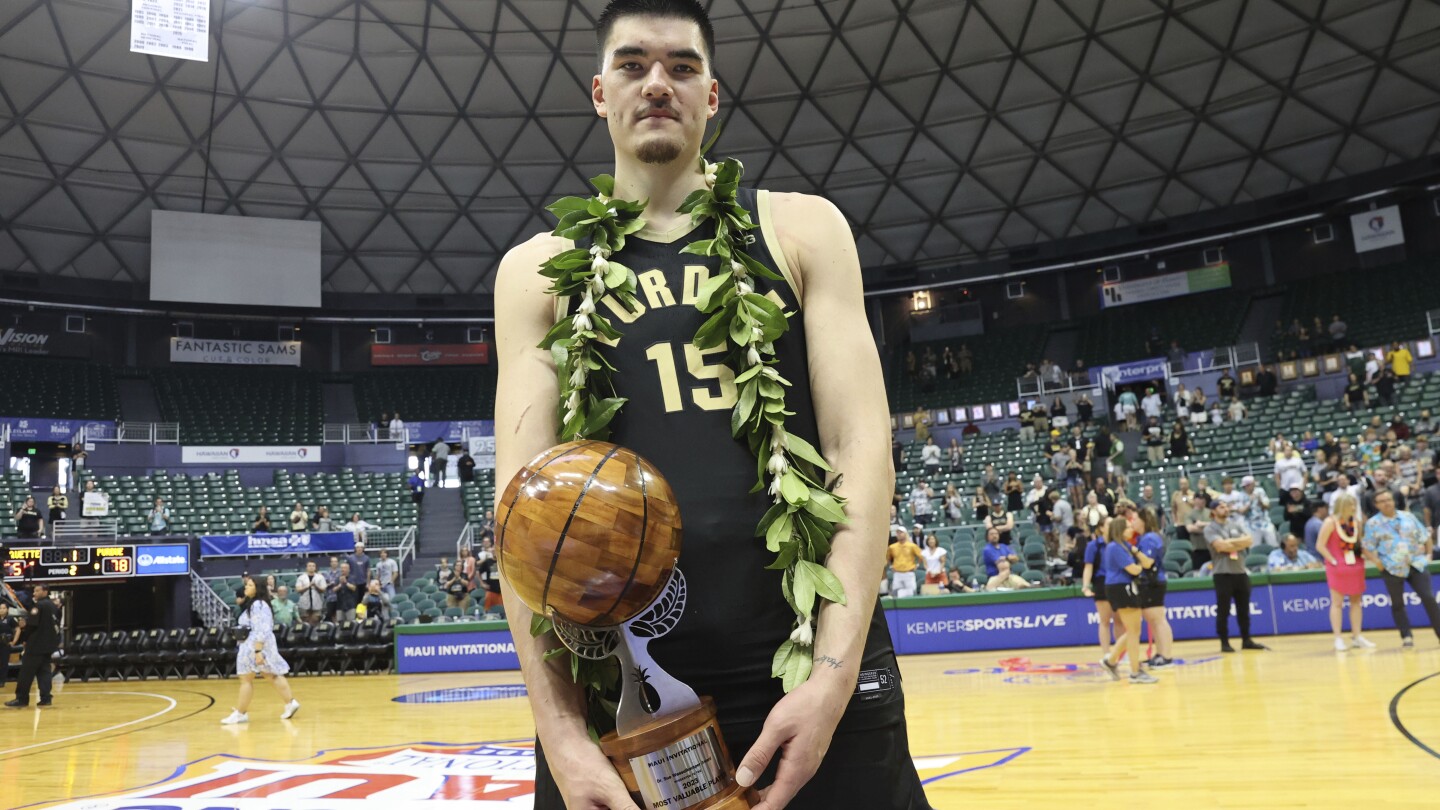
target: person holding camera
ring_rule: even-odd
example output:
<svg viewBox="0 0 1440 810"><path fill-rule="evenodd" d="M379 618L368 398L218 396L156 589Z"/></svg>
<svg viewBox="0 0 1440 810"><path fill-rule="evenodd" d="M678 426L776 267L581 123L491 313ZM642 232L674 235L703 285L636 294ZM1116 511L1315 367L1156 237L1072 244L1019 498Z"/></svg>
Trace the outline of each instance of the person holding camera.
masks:
<svg viewBox="0 0 1440 810"><path fill-rule="evenodd" d="M43 535L45 530L45 522L37 506L33 496L27 496L21 507L13 515L18 539L37 539Z"/></svg>
<svg viewBox="0 0 1440 810"><path fill-rule="evenodd" d="M1154 684L1159 680L1143 670L1140 652L1140 637L1142 620L1140 579L1147 567L1153 567L1155 561L1137 548L1138 538L1125 519L1117 518L1110 521L1106 530L1107 541L1103 560L1106 571L1106 598L1123 625L1124 633L1100 663L1109 673L1113 680L1119 681L1118 658L1122 653L1128 656L1130 672L1129 680L1133 684Z"/></svg>
<svg viewBox="0 0 1440 810"><path fill-rule="evenodd" d="M270 602L270 594L264 581L247 577L244 586L245 599L242 604L238 624L232 631L238 644L236 672L241 682L236 704L231 714L221 721L225 725L248 723L248 709L253 696L253 680L257 673L270 680L286 703L281 715L282 720L290 719L300 709L300 703L295 699L285 676L291 669L279 652L274 634L274 617Z"/></svg>

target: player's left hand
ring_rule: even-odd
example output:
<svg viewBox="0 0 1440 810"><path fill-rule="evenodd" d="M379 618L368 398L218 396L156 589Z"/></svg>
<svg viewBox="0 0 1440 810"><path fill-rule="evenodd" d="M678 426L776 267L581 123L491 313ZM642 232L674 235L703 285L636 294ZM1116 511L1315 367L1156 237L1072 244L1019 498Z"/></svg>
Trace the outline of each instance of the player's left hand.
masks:
<svg viewBox="0 0 1440 810"><path fill-rule="evenodd" d="M781 756L774 782L760 793L763 801L752 810L782 810L817 771L831 743L832 737L849 699L849 692L840 695L834 683L812 679L796 688L777 703L767 717L759 737L739 763L736 780L745 787L755 783L778 752Z"/></svg>

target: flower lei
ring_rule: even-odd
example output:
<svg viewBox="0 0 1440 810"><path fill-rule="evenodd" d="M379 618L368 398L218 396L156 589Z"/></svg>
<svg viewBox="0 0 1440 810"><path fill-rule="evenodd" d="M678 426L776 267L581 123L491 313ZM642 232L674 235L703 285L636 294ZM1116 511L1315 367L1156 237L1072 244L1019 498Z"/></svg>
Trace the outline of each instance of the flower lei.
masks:
<svg viewBox="0 0 1440 810"><path fill-rule="evenodd" d="M786 430L785 390L792 384L777 372L774 343L789 327L787 311L755 290L755 276L781 282L782 277L746 252L747 232L758 227L736 197L744 167L734 158L712 163L700 158L706 187L692 192L677 211L691 216L693 222L712 221L715 237L691 242L680 253L720 259L722 271L700 284L695 307L709 316L692 341L701 350L728 345L727 365L734 371L738 397L730 418L733 437L744 437L757 461L757 482L750 492L767 491L774 503L758 523L756 534L776 556L766 569L783 571L781 589L795 616L795 628L772 658L772 677L780 678L786 693L807 680L811 673L815 615L818 599L845 604L844 585L820 562L828 555L837 525L845 522L845 499L832 492L839 479L827 486L824 475L834 471L812 444ZM573 315L559 320L539 345L552 353L560 383L560 441L609 437L609 424L627 400L616 396L610 376L616 369L600 354L597 343L618 341L620 333L595 305L607 295L632 312L637 309L635 272L610 258L624 248L626 237L642 228L645 202L614 200L614 178L604 174L591 180L598 197L564 197L546 208L560 219L553 235L591 245L561 252L543 264L540 272L552 281L549 294L580 299ZM579 682L581 663L572 656L572 676ZM532 633L550 629L542 619L532 626Z"/></svg>

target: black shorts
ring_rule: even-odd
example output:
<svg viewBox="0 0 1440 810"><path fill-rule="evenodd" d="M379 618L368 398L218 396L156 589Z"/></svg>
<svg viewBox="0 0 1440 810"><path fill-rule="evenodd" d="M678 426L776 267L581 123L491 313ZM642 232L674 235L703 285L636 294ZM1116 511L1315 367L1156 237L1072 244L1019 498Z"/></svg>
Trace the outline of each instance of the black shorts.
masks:
<svg viewBox="0 0 1440 810"><path fill-rule="evenodd" d="M818 771L787 806L787 810L834 810L838 808L863 808L867 810L933 810L926 798L909 750L906 726L903 721L878 728L839 733L835 735ZM534 810L565 810L565 805L544 758L543 749L536 741L536 780ZM726 745L736 767L755 740L726 737ZM777 754L768 770L757 782L757 788L763 788L773 781L775 768L781 756Z"/></svg>
<svg viewBox="0 0 1440 810"><path fill-rule="evenodd" d="M1105 589L1106 597L1114 610L1131 609L1138 609L1141 605L1137 589L1132 582L1124 584L1107 584Z"/></svg>
<svg viewBox="0 0 1440 810"><path fill-rule="evenodd" d="M1160 581L1153 587L1142 589L1140 596L1140 607L1144 608L1163 607L1168 585L1168 581Z"/></svg>
<svg viewBox="0 0 1440 810"><path fill-rule="evenodd" d="M1093 599L1097 602L1107 602L1106 589L1106 582L1102 579L1092 579L1091 588L1094 595Z"/></svg>

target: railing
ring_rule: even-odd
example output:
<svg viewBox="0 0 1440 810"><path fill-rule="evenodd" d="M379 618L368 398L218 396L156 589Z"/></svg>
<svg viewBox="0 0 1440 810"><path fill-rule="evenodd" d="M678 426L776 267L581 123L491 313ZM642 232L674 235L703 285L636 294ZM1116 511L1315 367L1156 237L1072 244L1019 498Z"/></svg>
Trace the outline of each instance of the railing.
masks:
<svg viewBox="0 0 1440 810"><path fill-rule="evenodd" d="M115 541L119 534L119 520L114 518L82 518L55 521L53 525L52 538L56 545L87 544L97 539Z"/></svg>
<svg viewBox="0 0 1440 810"><path fill-rule="evenodd" d="M192 571L190 573L192 608L201 618L205 627L227 628L230 624L232 613L230 606L212 589L206 581Z"/></svg>
<svg viewBox="0 0 1440 810"><path fill-rule="evenodd" d="M108 430L97 430L90 426L82 427L76 438L76 443L126 443L149 444L179 444L179 423L120 422L112 433Z"/></svg>
<svg viewBox="0 0 1440 810"><path fill-rule="evenodd" d="M408 560L413 560L416 556L416 546L417 528L413 526L407 528L385 529L372 529L365 532L365 546L367 553L383 549L393 552L403 574Z"/></svg>
<svg viewBox="0 0 1440 810"><path fill-rule="evenodd" d="M474 527L472 523L467 522L458 537L456 545L456 559L460 558L461 548L473 547L474 537Z"/></svg>
<svg viewBox="0 0 1440 810"><path fill-rule="evenodd" d="M10 434L10 425L6 423L4 424L0 424L0 448L8 447Z"/></svg>
<svg viewBox="0 0 1440 810"><path fill-rule="evenodd" d="M393 441L389 434L388 427L378 428L373 424L350 423L325 423L323 427L323 443L358 444L371 444L388 443Z"/></svg>
<svg viewBox="0 0 1440 810"><path fill-rule="evenodd" d="M1089 380L1088 373L1063 373L1059 381L1045 379L1039 376L1016 378L1018 399L1038 399L1048 395L1052 396L1065 393L1092 390L1096 385Z"/></svg>

